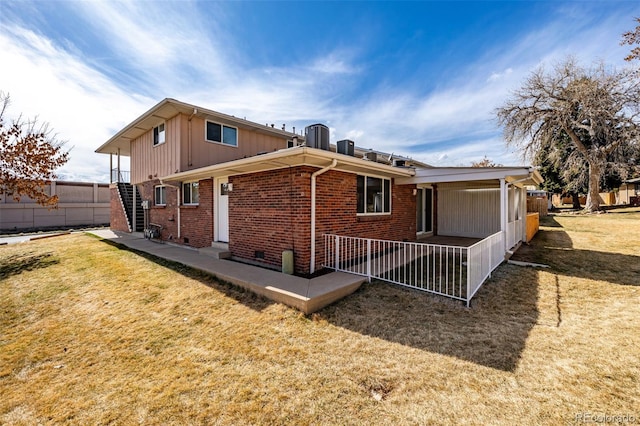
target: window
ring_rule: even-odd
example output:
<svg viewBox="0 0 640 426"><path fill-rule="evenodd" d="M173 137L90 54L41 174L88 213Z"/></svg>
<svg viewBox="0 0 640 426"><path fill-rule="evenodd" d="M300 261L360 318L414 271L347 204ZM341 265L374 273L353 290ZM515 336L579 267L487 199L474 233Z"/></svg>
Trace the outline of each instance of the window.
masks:
<svg viewBox="0 0 640 426"><path fill-rule="evenodd" d="M237 138L237 128L231 127L208 121L206 121L206 140L210 142L214 142L236 147L238 143Z"/></svg>
<svg viewBox="0 0 640 426"><path fill-rule="evenodd" d="M155 146L161 144L165 142L165 124L163 123L153 128L153 145Z"/></svg>
<svg viewBox="0 0 640 426"><path fill-rule="evenodd" d="M155 205L162 206L166 205L166 190L165 186L156 186L155 189Z"/></svg>
<svg viewBox="0 0 640 426"><path fill-rule="evenodd" d="M362 214L390 213L390 179L385 179L358 175L357 178L357 213Z"/></svg>
<svg viewBox="0 0 640 426"><path fill-rule="evenodd" d="M188 205L197 205L199 202L199 197L198 182L192 182L188 183L183 183L183 204Z"/></svg>

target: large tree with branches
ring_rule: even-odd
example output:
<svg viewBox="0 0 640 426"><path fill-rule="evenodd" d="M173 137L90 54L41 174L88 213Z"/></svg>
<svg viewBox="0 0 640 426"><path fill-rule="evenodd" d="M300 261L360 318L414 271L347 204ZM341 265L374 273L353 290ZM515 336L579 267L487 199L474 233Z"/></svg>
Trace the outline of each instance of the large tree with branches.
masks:
<svg viewBox="0 0 640 426"><path fill-rule="evenodd" d="M504 127L504 135L508 145L521 148L524 158L531 161L543 147L556 146L561 142L570 141L570 149L566 158L565 167L579 168L582 163L587 165L588 187L586 210L592 212L600 209L599 198L601 176L607 170L626 169L629 151L637 150L638 146L640 103L640 81L637 74L627 69L619 71L610 69L601 63L590 68L583 68L572 58L568 58L548 72L541 66L525 80L521 88L513 92L505 104L496 111L499 123Z"/></svg>
<svg viewBox="0 0 640 426"><path fill-rule="evenodd" d="M67 162L69 154L63 148L63 143L54 136L46 123L38 123L37 119L25 120L20 116L7 125L4 120L4 115L9 104L9 95L0 92L0 194L5 194L12 197L18 202L23 195L31 198L41 205L51 207L56 207L58 199L56 195L52 196L46 193L45 186L56 178L55 170Z"/></svg>

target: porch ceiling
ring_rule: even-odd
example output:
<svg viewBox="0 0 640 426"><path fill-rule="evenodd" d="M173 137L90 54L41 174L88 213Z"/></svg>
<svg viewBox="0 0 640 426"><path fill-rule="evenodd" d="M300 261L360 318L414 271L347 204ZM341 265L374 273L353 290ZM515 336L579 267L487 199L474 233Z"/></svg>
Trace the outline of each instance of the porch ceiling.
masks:
<svg viewBox="0 0 640 426"><path fill-rule="evenodd" d="M402 178L413 176L415 169L391 166L329 151L305 147L296 147L269 153L177 173L163 177L162 181L188 181L260 172L296 166L308 166L320 168L326 167L335 159L337 163L335 170L351 173L373 175L392 178Z"/></svg>

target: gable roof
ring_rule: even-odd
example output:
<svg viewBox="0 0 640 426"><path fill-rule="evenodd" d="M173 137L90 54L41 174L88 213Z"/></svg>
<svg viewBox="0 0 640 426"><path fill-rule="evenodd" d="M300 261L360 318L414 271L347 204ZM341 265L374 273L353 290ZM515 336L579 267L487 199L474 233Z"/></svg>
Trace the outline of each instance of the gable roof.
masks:
<svg viewBox="0 0 640 426"><path fill-rule="evenodd" d="M190 116L193 114L199 117L213 119L220 123L234 126L240 128L289 139L295 136L302 137L293 133L264 125L183 102L170 98L165 98L157 104L123 128L94 152L106 154L117 153L119 148L120 155L130 156L130 142L134 139L149 131L161 121L170 119L180 113Z"/></svg>

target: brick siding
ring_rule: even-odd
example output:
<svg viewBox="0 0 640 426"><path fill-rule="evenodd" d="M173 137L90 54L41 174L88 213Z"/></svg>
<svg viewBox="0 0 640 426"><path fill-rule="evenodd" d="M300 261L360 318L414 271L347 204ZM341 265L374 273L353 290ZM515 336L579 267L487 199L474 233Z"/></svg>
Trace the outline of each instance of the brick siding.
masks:
<svg viewBox="0 0 640 426"><path fill-rule="evenodd" d="M142 200L149 200L150 204L149 217L149 222L162 226L161 239L179 244L183 244L198 248L210 246L213 239L213 210L212 179L199 181L199 206L179 206L181 188L165 185L166 206L156 206L154 200L154 187L161 184L159 180L148 181L137 185ZM180 235L178 238L178 208L180 208Z"/></svg>
<svg viewBox="0 0 640 426"><path fill-rule="evenodd" d="M117 231L129 232L129 228L127 219L125 211L119 196L118 189L116 185L112 185L110 188L110 229Z"/></svg>
<svg viewBox="0 0 640 426"><path fill-rule="evenodd" d="M310 175L315 169L308 167L291 168L229 177L234 189L229 194L229 249L234 256L257 261L277 267L281 266L281 258L283 250L294 250L295 271L301 273L308 272L309 259L310 223ZM264 252L264 259L256 257L256 252Z"/></svg>
<svg viewBox="0 0 640 426"><path fill-rule="evenodd" d="M229 198L230 214L230 250L234 256L260 261L279 267L283 250L294 249L295 272L309 274L311 253L310 244L310 215L311 205L310 196L311 174L318 169L308 167L297 167L232 177L230 181L234 186ZM355 174L336 171L329 171L317 177L316 196L316 270L321 268L323 252L323 234L332 233L356 237L411 241L416 238L416 198L413 194L414 185L392 186L392 213L388 215L357 216L357 178ZM264 259L256 259L256 251L264 252Z"/></svg>

